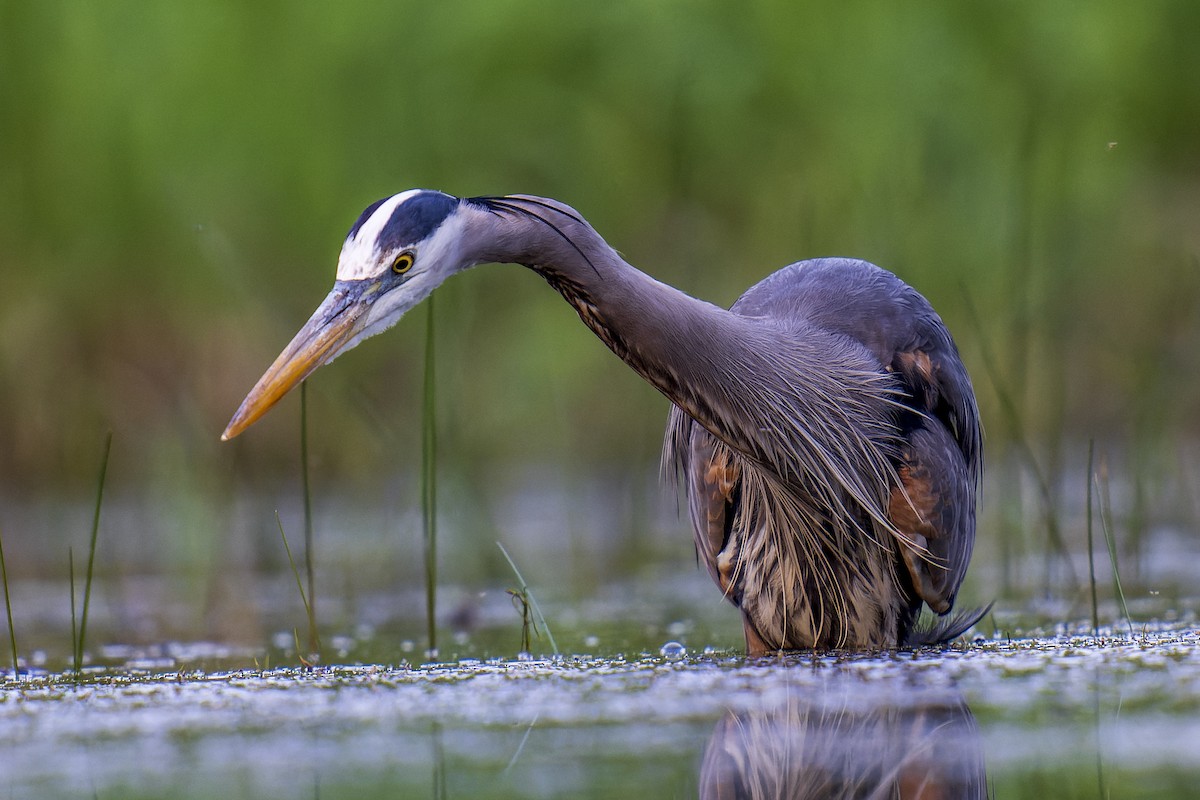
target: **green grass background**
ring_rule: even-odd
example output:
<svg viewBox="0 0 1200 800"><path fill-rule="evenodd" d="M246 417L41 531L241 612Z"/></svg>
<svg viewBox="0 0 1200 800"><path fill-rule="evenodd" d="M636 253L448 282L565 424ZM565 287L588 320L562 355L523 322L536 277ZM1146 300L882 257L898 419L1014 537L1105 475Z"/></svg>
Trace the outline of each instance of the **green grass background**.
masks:
<svg viewBox="0 0 1200 800"><path fill-rule="evenodd" d="M328 290L343 234L365 205L415 185L463 195L530 191L576 206L633 264L693 294L726 305L769 271L802 257L861 256L894 270L929 297L955 333L978 390L987 432L991 542L1010 530L1017 550L1042 548L1028 528L1031 460L1050 478L1052 495L1081 505L1085 478L1077 458L1092 438L1122 489L1114 501L1124 542L1158 520L1196 520L1194 441L1200 417L1200 47L1200 5L1187 0L1131 2L876 3L485 0L314 3L7 1L0 11L0 499L88 497L106 430L115 433L110 485L137 503L166 502L175 558L211 564L236 495L298 486L298 399L292 398L232 445L216 439L239 400ZM439 466L459 507L481 506L527 464L639 486L654 470L667 403L614 358L534 274L515 266L485 266L442 287L437 305ZM354 489L367 503L416 508L424 319L420 313L316 375L309 396L315 499ZM264 551L275 546L270 497L259 514ZM4 532L19 542L24 520L10 518Z"/></svg>

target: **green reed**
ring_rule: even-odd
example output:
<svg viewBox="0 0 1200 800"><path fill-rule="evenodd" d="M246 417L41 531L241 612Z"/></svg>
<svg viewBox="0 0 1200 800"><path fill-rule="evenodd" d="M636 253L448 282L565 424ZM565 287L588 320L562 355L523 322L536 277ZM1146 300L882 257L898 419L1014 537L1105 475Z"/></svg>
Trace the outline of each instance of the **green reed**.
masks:
<svg viewBox="0 0 1200 800"><path fill-rule="evenodd" d="M426 619L428 650L432 653L436 652L437 528L436 409L435 340L435 320L434 297L426 299L427 306L421 429L422 435L421 498L423 524L423 543L426 592Z"/></svg>
<svg viewBox="0 0 1200 800"><path fill-rule="evenodd" d="M510 596L521 617L520 652L529 652L531 641L530 635L532 620L532 609L527 591L510 589L505 589L506 593Z"/></svg>
<svg viewBox="0 0 1200 800"><path fill-rule="evenodd" d="M522 650L528 653L530 641L529 635L530 627L536 635L539 625L544 632L555 655L561 654L559 649L543 614L526 582L515 563L504 546L499 542L495 542L518 580L518 589L508 591L522 615Z"/></svg>
<svg viewBox="0 0 1200 800"><path fill-rule="evenodd" d="M1094 474L1093 478L1096 482L1099 495L1099 505L1101 525L1105 538L1111 565L1114 589L1121 611L1127 622L1131 636L1134 636L1134 629L1127 605L1120 578L1117 551L1113 526L1113 517L1109 489L1107 460L1102 457L1098 471Z"/></svg>
<svg viewBox="0 0 1200 800"><path fill-rule="evenodd" d="M302 381L300 388L300 451L302 486L304 519L305 565L308 586L306 608L309 618L309 646L311 652L320 653L320 645L315 622L314 540L309 461L308 451L307 398L307 381Z"/></svg>
<svg viewBox="0 0 1200 800"><path fill-rule="evenodd" d="M97 492L93 516L84 586L83 601L78 622L77 635L75 621L75 602L73 556L69 549L69 565L71 573L72 622L75 672L78 677L82 666L90 604L90 598L93 581L95 557L97 546L102 504L113 435L111 431L107 435L97 483Z"/></svg>
<svg viewBox="0 0 1200 800"><path fill-rule="evenodd" d="M14 678L19 676L18 650L13 622L12 607L5 559L3 549L3 538L0 534L0 580L3 584L4 593L13 667Z"/></svg>
<svg viewBox="0 0 1200 800"><path fill-rule="evenodd" d="M80 674L81 666L81 649L79 645L78 626L76 608L75 573L74 567L73 548L68 546L68 561L71 627L71 638L74 673L77 679Z"/></svg>
<svg viewBox="0 0 1200 800"><path fill-rule="evenodd" d="M1086 494L1086 531L1092 618L1092 624L1093 636L1098 635L1099 622L1098 617L1098 604L1093 545L1093 490L1094 458L1094 439L1089 440L1086 480L1087 485Z"/></svg>
<svg viewBox="0 0 1200 800"><path fill-rule="evenodd" d="M293 557L280 516L276 510L276 519L283 544L307 617L310 648L310 653L320 656L321 652L321 645L311 598L306 594L303 581L296 563ZM294 631L298 655L300 651L299 640ZM301 656L301 660L307 667L310 663Z"/></svg>

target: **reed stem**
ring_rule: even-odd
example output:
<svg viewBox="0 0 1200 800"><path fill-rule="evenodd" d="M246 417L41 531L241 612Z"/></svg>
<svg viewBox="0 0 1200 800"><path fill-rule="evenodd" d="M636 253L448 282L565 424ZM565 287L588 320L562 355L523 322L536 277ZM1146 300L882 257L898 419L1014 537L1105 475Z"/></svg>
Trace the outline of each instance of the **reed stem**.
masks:
<svg viewBox="0 0 1200 800"><path fill-rule="evenodd" d="M430 297L426 302L427 307L422 414L422 455L421 496L423 523L423 543L426 591L426 619L428 650L436 654L437 525L436 412L435 337L435 315L434 298Z"/></svg>
<svg viewBox="0 0 1200 800"><path fill-rule="evenodd" d="M536 633L538 621L544 631L555 655L559 655L560 651L552 634L541 609L516 565L514 561L501 543L497 541L497 545L516 576L519 584L518 596L531 607L536 618L534 629Z"/></svg>
<svg viewBox="0 0 1200 800"><path fill-rule="evenodd" d="M300 596L306 612L309 628L309 638L311 651L319 655L321 651L321 646L315 621L315 617L310 599L306 594L300 574L290 548L278 510L276 510L276 519L290 567L296 582ZM297 649L299 652L299 643L297 637Z"/></svg>
<svg viewBox="0 0 1200 800"><path fill-rule="evenodd" d="M317 634L315 609L314 548L313 522L308 448L307 401L307 381L302 381L300 388L300 449L304 519L305 563L308 591L306 605L309 621L309 642L310 652L320 654L320 642Z"/></svg>
<svg viewBox="0 0 1200 800"><path fill-rule="evenodd" d="M1087 467L1086 516L1086 529L1092 616L1093 636L1098 636L1098 604L1093 545L1093 507L1094 439L1089 439Z"/></svg>
<svg viewBox="0 0 1200 800"><path fill-rule="evenodd" d="M76 668L77 674L82 664L82 659L86 638L86 632L89 614L91 589L93 581L95 556L97 547L99 525L107 471L113 436L111 431L107 434L98 480L98 486L90 538L87 566L85 576L83 602L79 620L78 637L76 641ZM74 593L72 589L72 603L74 600Z"/></svg>
<svg viewBox="0 0 1200 800"><path fill-rule="evenodd" d="M69 545L68 550L69 584L72 637L72 655L74 672L77 682L80 676L81 666L81 653L82 649L79 645L76 605L75 576L73 554L73 549Z"/></svg>
<svg viewBox="0 0 1200 800"><path fill-rule="evenodd" d="M1131 637L1135 635L1132 620L1129 614L1119 574L1118 555L1115 542L1109 488L1107 460L1102 457L1100 467L1096 477L1100 506L1100 517L1110 559L1115 592L1123 615L1127 622Z"/></svg>
<svg viewBox="0 0 1200 800"><path fill-rule="evenodd" d="M3 583L6 610L14 675L14 679L19 677L19 668L18 651L13 621L12 608L6 565L3 550L3 538L0 534L0 579Z"/></svg>

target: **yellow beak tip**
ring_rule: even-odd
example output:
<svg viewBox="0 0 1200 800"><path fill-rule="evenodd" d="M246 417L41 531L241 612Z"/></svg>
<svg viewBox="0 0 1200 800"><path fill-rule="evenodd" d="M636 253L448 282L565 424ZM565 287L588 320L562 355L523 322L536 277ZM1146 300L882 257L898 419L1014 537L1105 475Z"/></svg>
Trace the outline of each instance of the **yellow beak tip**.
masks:
<svg viewBox="0 0 1200 800"><path fill-rule="evenodd" d="M335 292L322 305L279 355L245 398L221 435L221 441L229 441L242 433L266 413L288 392L303 381L354 335L359 328L358 324L368 304L364 301L348 307L341 305L340 295ZM339 309L334 313L329 310L335 306Z"/></svg>
<svg viewBox="0 0 1200 800"><path fill-rule="evenodd" d="M236 437L246 430L263 412L259 412L253 416L248 418L239 414L232 419L219 437L222 442L229 441Z"/></svg>

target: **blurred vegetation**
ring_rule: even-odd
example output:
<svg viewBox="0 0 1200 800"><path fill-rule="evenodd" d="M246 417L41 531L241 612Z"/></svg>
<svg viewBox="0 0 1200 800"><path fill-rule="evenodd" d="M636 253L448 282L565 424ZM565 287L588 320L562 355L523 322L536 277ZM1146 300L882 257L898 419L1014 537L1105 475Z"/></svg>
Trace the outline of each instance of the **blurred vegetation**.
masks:
<svg viewBox="0 0 1200 800"><path fill-rule="evenodd" d="M463 195L530 191L571 202L635 265L696 295L725 305L769 271L802 257L858 255L892 269L929 296L955 333L979 391L993 463L1021 462L1020 440L1057 476L1074 446L1094 437L1139 476L1179 475L1184 444L1194 441L1200 418L1200 47L1200 4L1184 0L901 4L650 0L584 4L543 0L301 3L11 1L0 5L0 469L6 494L88 489L105 430L114 429L113 483L146 491L227 498L233 484L297 482L298 400L291 398L233 445L216 439L245 392L328 290L344 231L370 201L416 185ZM667 403L628 371L530 271L487 266L443 286L437 308L442 466L482 493L507 464L553 464L646 476L654 468ZM395 491L394 475L417 472L423 318L420 313L316 375L310 394L316 492L342 481L375 493Z"/></svg>

